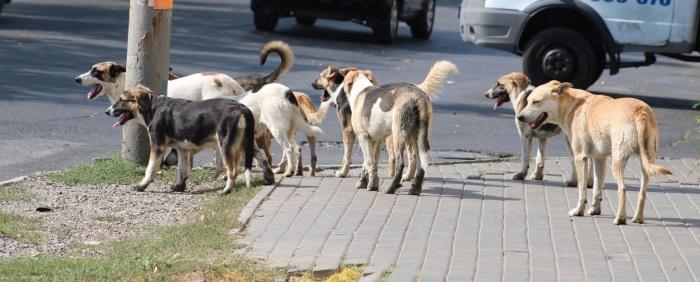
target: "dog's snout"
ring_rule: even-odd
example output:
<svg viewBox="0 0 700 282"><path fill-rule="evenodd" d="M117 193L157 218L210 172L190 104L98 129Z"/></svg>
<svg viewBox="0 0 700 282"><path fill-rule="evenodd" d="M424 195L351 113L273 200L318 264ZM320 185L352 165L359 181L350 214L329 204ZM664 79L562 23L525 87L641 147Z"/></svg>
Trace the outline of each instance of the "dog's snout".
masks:
<svg viewBox="0 0 700 282"><path fill-rule="evenodd" d="M522 115L518 115L517 118L520 122L525 122L525 117Z"/></svg>
<svg viewBox="0 0 700 282"><path fill-rule="evenodd" d="M79 84L83 83L82 82L82 79L79 77L75 77L75 82Z"/></svg>

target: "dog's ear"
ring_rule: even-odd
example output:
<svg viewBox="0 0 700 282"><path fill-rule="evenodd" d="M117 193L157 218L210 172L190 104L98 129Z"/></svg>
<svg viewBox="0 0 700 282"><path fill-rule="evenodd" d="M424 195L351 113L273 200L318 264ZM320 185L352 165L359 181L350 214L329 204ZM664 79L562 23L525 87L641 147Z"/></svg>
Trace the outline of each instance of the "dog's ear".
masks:
<svg viewBox="0 0 700 282"><path fill-rule="evenodd" d="M531 83L529 79L525 74L519 72L515 72L511 74L510 75L511 84L512 83L520 89L526 89L530 84Z"/></svg>
<svg viewBox="0 0 700 282"><path fill-rule="evenodd" d="M354 70L353 70L346 73L343 83L343 88L346 93L346 95L349 95L355 80L358 74L358 71Z"/></svg>
<svg viewBox="0 0 700 282"><path fill-rule="evenodd" d="M117 64L112 64L109 69L110 76L114 78L118 77L121 73L126 72L126 68L124 66Z"/></svg>
<svg viewBox="0 0 700 282"><path fill-rule="evenodd" d="M553 89L552 87L552 92L556 94L560 95L566 92L568 89L573 88L573 85L572 84L568 82L564 82L562 83L557 81L553 81L554 85Z"/></svg>
<svg viewBox="0 0 700 282"><path fill-rule="evenodd" d="M379 84L377 79L376 78L370 70L366 70L362 72L370 81L375 86Z"/></svg>

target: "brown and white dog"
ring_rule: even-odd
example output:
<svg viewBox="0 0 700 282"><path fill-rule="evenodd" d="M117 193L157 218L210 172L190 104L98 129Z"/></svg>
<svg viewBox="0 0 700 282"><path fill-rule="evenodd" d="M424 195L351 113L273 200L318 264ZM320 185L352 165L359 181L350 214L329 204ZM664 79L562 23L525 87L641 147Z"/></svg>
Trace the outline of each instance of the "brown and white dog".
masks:
<svg viewBox="0 0 700 282"><path fill-rule="evenodd" d="M599 215L601 211L602 191L604 183L606 159L612 155L612 172L618 186L618 209L613 224L626 224L626 188L624 182L624 170L629 157L635 154L639 155L641 163L641 171L640 188L636 211L632 222L644 223L644 207L649 177L659 174L672 174L669 170L655 163L659 135L655 113L647 104L639 100L631 98L614 99L604 95L595 95L580 89L574 89L571 83L552 81L536 88L528 98L528 105L518 114L518 120L528 124L535 129L546 123L558 124L570 138L578 176L579 201L576 207L569 211L569 216L583 216L587 202L587 194L585 182L587 175L586 162L591 159L594 169L593 204L586 212L590 215Z"/></svg>
<svg viewBox="0 0 700 282"><path fill-rule="evenodd" d="M197 101L227 96L236 97L248 91L256 92L264 85L276 81L293 66L294 54L286 43L279 41L270 41L262 47L260 53L260 63L264 65L270 53L277 53L281 59L280 65L272 72L264 77L254 74L240 76L233 78L223 73L211 72L201 72L171 80L168 84L168 97ZM125 88L126 68L114 62L103 62L93 65L89 71L80 75L75 78L76 83L85 86L93 86L87 95L87 99L95 99L105 94L112 104L117 101ZM176 77L171 74L170 78Z"/></svg>
<svg viewBox="0 0 700 282"><path fill-rule="evenodd" d="M349 171L351 163L352 151L355 139L355 134L352 127L351 119L352 111L346 93L342 90L342 83L347 72L358 69L351 67L342 68L335 66L329 66L320 73L318 78L312 83L312 87L318 90L323 90L322 101L331 101L336 107L336 114L342 128L342 139L344 150L340 169L335 173L336 177L346 177ZM409 168L402 177L402 181L407 181L412 179L415 173L415 164L416 152L408 143L407 148L409 159ZM394 176L395 168L395 158L394 153L391 149L393 146L392 136L390 134L385 141L388 158L388 166L389 176ZM368 73L370 81L376 86L378 84L377 78Z"/></svg>
<svg viewBox="0 0 700 282"><path fill-rule="evenodd" d="M357 137L364 156L363 168L357 188L366 188L373 191L378 189L379 181L377 173L377 164L382 142L391 134L393 141L392 149L396 160L396 167L393 180L386 193L394 193L401 185L401 178L404 168L403 151L406 144L410 144L418 152L416 161L420 166L416 173L414 182L408 193L414 195L421 194L425 173L431 158L429 140L432 118L432 106L431 99L441 86L445 78L449 75L457 73L457 66L447 61L439 61L431 69L423 83L416 85L405 83L399 83L380 86L375 86L371 79L372 75L370 71L362 70L351 70L346 73L341 90L346 92L352 112L351 120L353 129Z"/></svg>
<svg viewBox="0 0 700 282"><path fill-rule="evenodd" d="M123 92L120 98L106 110L106 114L118 118L117 126L134 119L147 128L150 139L150 155L146 173L141 182L133 188L137 191L142 191L152 182L153 176L159 167L167 147L173 147L179 151L179 176L177 184L171 186L171 191L180 192L186 190L186 183L191 166L190 164L191 156L205 148L213 148L220 155L226 167L228 180L222 194L230 192L236 180L240 160L244 161L246 186L251 188L251 169L253 157L257 157L264 169L264 177L266 184L274 183L274 177L266 160L256 151L254 139L255 122L253 113L241 103L231 99L211 99L203 101L191 101L155 95L150 89L139 85Z"/></svg>
<svg viewBox="0 0 700 282"><path fill-rule="evenodd" d="M529 170L530 157L532 142L533 138L538 138L539 144L536 159L536 168L530 178L534 180L542 180L544 175L544 166L546 146L548 138L561 134L561 128L553 123L546 123L538 127L533 129L526 123L522 122L517 119L518 114L527 106L527 98L534 88L530 83L529 78L523 73L517 72L513 72L502 76L498 79L495 86L488 90L485 94L487 98L496 100L493 110L510 101L512 104L515 114L514 121L520 137L521 147L521 170L513 175L511 179L518 180L524 180ZM575 187L577 182L576 171L572 160L572 170L566 182L566 186ZM571 153L571 146L567 139L566 143L568 151ZM588 183L592 183L589 178Z"/></svg>

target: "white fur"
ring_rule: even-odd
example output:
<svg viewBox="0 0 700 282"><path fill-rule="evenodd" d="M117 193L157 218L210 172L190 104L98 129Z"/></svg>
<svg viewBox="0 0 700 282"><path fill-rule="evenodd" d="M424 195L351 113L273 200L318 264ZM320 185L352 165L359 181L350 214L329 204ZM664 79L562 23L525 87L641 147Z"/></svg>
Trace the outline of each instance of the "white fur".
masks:
<svg viewBox="0 0 700 282"><path fill-rule="evenodd" d="M296 142L296 130L300 130L304 135L317 137L322 131L318 126L312 126L307 123L298 107L290 103L285 96L289 88L279 83L272 83L264 86L256 93L245 96L240 102L250 109L255 116L256 124L256 134L260 134L267 129L278 143L283 147L285 157L289 164L286 169L285 176L292 176L296 170L298 154L298 146Z"/></svg>

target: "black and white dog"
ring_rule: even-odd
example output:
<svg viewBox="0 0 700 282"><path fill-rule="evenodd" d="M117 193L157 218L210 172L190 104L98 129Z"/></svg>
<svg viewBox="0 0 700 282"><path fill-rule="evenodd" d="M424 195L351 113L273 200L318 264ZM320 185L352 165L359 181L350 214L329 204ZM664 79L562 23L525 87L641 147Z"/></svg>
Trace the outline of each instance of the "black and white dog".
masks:
<svg viewBox="0 0 700 282"><path fill-rule="evenodd" d="M130 120L134 119L147 128L151 142L149 161L145 175L141 182L133 188L137 191L143 191L151 182L163 159L164 152L167 147L175 148L178 152L179 158L178 162L179 176L178 182L171 187L171 191L184 191L189 173L191 156L205 148L213 148L221 157L226 167L228 180L222 194L230 193L238 174L239 161L244 160L246 186L251 187L251 173L252 161L255 156L263 167L265 185L274 183L274 176L267 161L258 151L255 144L255 121L253 113L245 106L235 100L218 98L201 101L191 101L155 95L149 88L138 86L127 90L105 111L109 116L118 117L117 126L122 125Z"/></svg>

